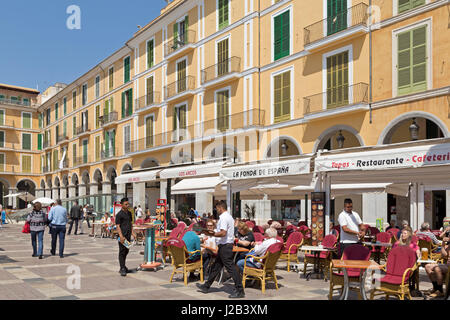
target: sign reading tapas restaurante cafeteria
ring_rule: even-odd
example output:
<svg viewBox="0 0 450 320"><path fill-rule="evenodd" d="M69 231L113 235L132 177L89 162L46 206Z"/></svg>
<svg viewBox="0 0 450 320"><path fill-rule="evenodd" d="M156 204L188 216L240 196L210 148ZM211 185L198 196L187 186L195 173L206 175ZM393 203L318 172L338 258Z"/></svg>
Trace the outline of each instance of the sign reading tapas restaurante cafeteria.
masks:
<svg viewBox="0 0 450 320"><path fill-rule="evenodd" d="M443 144L439 145L430 145L410 147L406 148L388 149L369 151L354 153L318 156L315 161L315 171L360 170L372 170L392 168L420 167L430 165L435 165L450 164L450 144Z"/></svg>
<svg viewBox="0 0 450 320"><path fill-rule="evenodd" d="M221 169L221 174L225 179L230 180L273 177L282 176L302 174L306 174L310 172L310 158L306 159L302 159L283 161L270 162L252 165L230 167Z"/></svg>

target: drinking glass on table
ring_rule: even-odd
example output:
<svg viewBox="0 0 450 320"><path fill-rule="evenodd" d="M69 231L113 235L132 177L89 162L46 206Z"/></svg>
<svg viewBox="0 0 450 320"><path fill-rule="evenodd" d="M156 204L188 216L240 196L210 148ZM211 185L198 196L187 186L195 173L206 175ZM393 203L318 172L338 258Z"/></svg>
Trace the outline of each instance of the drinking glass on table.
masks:
<svg viewBox="0 0 450 320"><path fill-rule="evenodd" d="M422 248L421 252L422 260L428 260L429 256L428 258L428 249L426 248Z"/></svg>

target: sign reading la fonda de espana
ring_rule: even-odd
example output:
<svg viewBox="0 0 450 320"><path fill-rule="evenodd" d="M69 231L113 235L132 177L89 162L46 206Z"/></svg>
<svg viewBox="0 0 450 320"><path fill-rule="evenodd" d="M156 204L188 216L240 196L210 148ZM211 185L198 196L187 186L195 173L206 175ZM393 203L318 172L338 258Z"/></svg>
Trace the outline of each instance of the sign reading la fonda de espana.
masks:
<svg viewBox="0 0 450 320"><path fill-rule="evenodd" d="M433 145L404 148L379 150L369 151L356 153L340 154L318 157L315 162L316 171L360 170L376 170L378 169L418 167L437 165L450 164L450 144L442 144L440 145Z"/></svg>

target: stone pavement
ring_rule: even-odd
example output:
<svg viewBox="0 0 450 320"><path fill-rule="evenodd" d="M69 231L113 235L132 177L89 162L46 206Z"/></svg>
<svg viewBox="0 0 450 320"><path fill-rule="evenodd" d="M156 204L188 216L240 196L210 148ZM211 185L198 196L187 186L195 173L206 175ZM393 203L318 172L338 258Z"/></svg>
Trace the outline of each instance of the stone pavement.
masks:
<svg viewBox="0 0 450 320"><path fill-rule="evenodd" d="M30 235L21 233L22 225L9 224L0 229L0 291L2 300L33 300L38 299L71 300L87 300L91 299L110 300L172 300L214 300L227 299L233 288L232 282L221 285L214 283L209 294L197 293L196 282L191 282L185 287L181 275L175 275L173 283L168 282L173 267L167 263L165 268L157 271L141 271L121 277L118 272L118 242L109 238L91 238L87 234L67 236L63 260L58 256L50 256L50 236L47 229L44 236L44 259L31 257L32 251ZM269 282L266 287L266 293L262 294L259 287L246 288L246 299L259 300L326 300L329 290L329 282L319 279L307 281L296 272L286 272L286 262L278 264L277 276L280 290L275 290L274 284ZM127 268L136 268L144 260L140 252L144 248L140 244L132 248L127 259ZM421 290L430 289L431 285L423 271L421 271ZM81 279L79 289L73 280L74 272L80 270ZM350 292L350 298L357 299L357 294ZM335 291L335 299L339 291ZM412 298L420 300L424 298Z"/></svg>

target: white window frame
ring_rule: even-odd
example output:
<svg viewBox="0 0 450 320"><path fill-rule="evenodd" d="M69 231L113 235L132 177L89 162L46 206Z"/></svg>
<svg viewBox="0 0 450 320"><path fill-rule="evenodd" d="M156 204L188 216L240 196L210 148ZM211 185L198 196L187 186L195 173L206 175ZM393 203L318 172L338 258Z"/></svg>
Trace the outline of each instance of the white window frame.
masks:
<svg viewBox="0 0 450 320"><path fill-rule="evenodd" d="M353 93L352 88L354 84L353 73L353 45L347 45L349 46L342 47L337 49L323 54L322 57L322 86L323 88L322 93L325 93L327 90L327 59L328 57L348 51L348 58L349 60L348 65L348 69L349 75L348 73L349 84L348 82L349 91L348 95L349 99L349 105L353 104ZM322 109L327 111L327 98L326 94L323 94Z"/></svg>
<svg viewBox="0 0 450 320"><path fill-rule="evenodd" d="M271 15L271 31L270 29L271 35L271 44L270 42L271 50L271 61L275 63L274 56L274 19L278 16L286 12L286 11L290 11L289 17L290 21L290 40L289 38L290 43L290 47L289 56L291 56L293 52L293 43L294 45L293 38L293 8L292 4L276 12ZM282 59L277 60L278 61Z"/></svg>
<svg viewBox="0 0 450 320"><path fill-rule="evenodd" d="M27 112L23 111L21 112L22 124L22 128L25 129L33 129L33 121L32 114L31 112ZM30 128L24 128L24 114L29 114L30 116Z"/></svg>
<svg viewBox="0 0 450 320"><path fill-rule="evenodd" d="M284 73L290 71L290 84L291 88L290 93L291 98L290 109L290 120L294 119L294 104L295 82L294 84L295 79L294 75L295 69L294 65L291 65L287 67L272 73L271 74L270 96L271 106L271 124L274 124L274 97L275 99L274 92L274 77ZM250 89L250 93L252 92Z"/></svg>
<svg viewBox="0 0 450 320"><path fill-rule="evenodd" d="M21 150L25 150L29 151L33 150L33 135L30 133L22 132L21 137ZM30 149L23 149L23 139L24 141L23 136L26 135L30 135Z"/></svg>
<svg viewBox="0 0 450 320"><path fill-rule="evenodd" d="M426 73L427 77L427 90L433 89L433 68L432 43L433 45L432 36L432 17L428 18L403 27L392 30L392 80L392 93L393 97L398 97L398 74L397 70L398 60L398 44L397 35L404 32L426 25L427 27L426 35L427 39L427 50L426 48L427 56L427 69Z"/></svg>
<svg viewBox="0 0 450 320"><path fill-rule="evenodd" d="M216 90L214 92L214 119L216 120L214 124L214 127L217 133L218 129L217 114L217 93L219 92L228 91L229 95L229 114L228 125L229 129L227 130L231 130L232 128L232 124L231 120L232 116L232 95L231 97L232 88L231 86L227 86Z"/></svg>
<svg viewBox="0 0 450 320"><path fill-rule="evenodd" d="M216 0L216 32L220 31L219 28L219 0ZM232 24L231 14L231 10L232 0L228 0L228 26L224 28L224 29L228 27Z"/></svg>
<svg viewBox="0 0 450 320"><path fill-rule="evenodd" d="M398 9L399 5L399 0L394 0L392 1L393 5L393 16L397 16L397 15L406 13L409 11L402 12L404 13L399 13ZM430 0L425 0L425 4L423 5L429 4L430 2ZM421 6L417 7L418 8ZM414 9L416 9L415 7Z"/></svg>
<svg viewBox="0 0 450 320"><path fill-rule="evenodd" d="M152 68L156 65L156 59L155 51L156 47L155 42L155 36L152 36L151 38L146 41L146 58L145 62L146 68L144 69L148 70ZM148 56L149 54L148 49L148 45L152 40L153 42L153 66L151 67L148 66Z"/></svg>

